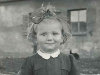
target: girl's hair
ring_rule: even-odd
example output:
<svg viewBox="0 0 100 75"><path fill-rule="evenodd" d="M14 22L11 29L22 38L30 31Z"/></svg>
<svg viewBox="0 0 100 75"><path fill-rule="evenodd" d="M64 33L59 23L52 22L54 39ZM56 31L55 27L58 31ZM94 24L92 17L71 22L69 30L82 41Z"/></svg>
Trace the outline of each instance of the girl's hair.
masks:
<svg viewBox="0 0 100 75"><path fill-rule="evenodd" d="M37 44L36 41L37 40L36 35L36 29L38 24L39 26L39 23L43 21L45 19L49 19L56 20L61 24L62 28L63 42L60 44L64 44L71 36L70 29L70 27L67 21L67 18L63 17L63 15L59 16L58 16L54 13L55 12L50 9L52 8L50 8L43 10L45 8L41 8L43 9L41 10L45 12L40 12L38 15L34 16L31 15L30 17L32 22L30 23L29 24L28 31L28 35L27 36L28 40L34 43L35 44ZM48 6L47 5L47 7L48 7Z"/></svg>

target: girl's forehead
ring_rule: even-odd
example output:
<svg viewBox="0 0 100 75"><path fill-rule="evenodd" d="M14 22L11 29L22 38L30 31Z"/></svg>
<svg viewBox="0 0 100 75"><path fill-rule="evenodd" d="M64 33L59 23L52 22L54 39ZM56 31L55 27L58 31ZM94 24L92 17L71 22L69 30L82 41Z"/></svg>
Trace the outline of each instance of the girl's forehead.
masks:
<svg viewBox="0 0 100 75"><path fill-rule="evenodd" d="M41 30L45 29L46 30L51 30L56 29L54 30L59 29L61 30L62 28L61 24L59 24L61 23L56 20L48 19L46 19L44 20L38 25L37 26L38 31L39 30L43 29Z"/></svg>
<svg viewBox="0 0 100 75"><path fill-rule="evenodd" d="M54 24L61 25L61 23L56 19L45 19L38 25L49 25L52 24L50 25Z"/></svg>

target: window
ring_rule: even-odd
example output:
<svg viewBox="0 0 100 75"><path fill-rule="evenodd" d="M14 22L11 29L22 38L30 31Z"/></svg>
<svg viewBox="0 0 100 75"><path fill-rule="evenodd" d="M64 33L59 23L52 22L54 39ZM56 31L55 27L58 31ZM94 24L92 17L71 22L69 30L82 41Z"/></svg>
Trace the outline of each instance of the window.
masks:
<svg viewBox="0 0 100 75"><path fill-rule="evenodd" d="M68 13L69 17L68 15L69 19L69 21L71 25L71 31L72 35L85 35L87 30L86 27L86 11L87 13L86 9L81 9L83 10L69 10Z"/></svg>

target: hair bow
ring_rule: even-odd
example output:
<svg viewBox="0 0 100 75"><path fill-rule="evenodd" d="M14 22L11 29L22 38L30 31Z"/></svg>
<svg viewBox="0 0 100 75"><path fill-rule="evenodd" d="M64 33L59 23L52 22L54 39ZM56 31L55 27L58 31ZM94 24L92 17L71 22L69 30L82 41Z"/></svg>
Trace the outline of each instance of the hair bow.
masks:
<svg viewBox="0 0 100 75"><path fill-rule="evenodd" d="M31 20L34 24L39 24L43 19L48 18L52 16L55 16L56 17L55 11L56 11L55 7L53 7L50 3L45 7L42 6L45 4L42 4L41 8L36 11L32 13L30 13L30 16L29 16Z"/></svg>

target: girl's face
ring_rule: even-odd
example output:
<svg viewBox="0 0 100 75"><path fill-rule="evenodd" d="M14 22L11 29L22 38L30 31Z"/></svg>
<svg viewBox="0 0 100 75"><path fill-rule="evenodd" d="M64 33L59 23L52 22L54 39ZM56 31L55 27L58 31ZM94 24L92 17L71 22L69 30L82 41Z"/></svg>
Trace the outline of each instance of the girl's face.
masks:
<svg viewBox="0 0 100 75"><path fill-rule="evenodd" d="M59 46L60 48L60 44L63 40L62 37L63 39L61 30L62 28L59 22L58 21L50 20L46 20L48 19L45 20L38 25L37 28L37 41L39 45L41 51L42 50L44 52L51 53L55 52L57 50L58 50Z"/></svg>

